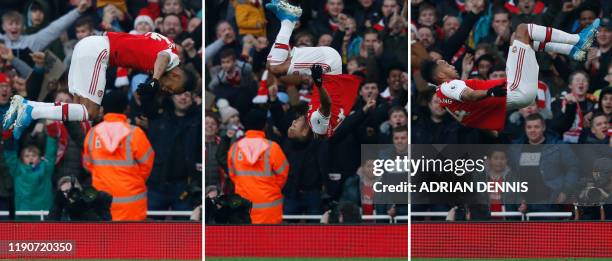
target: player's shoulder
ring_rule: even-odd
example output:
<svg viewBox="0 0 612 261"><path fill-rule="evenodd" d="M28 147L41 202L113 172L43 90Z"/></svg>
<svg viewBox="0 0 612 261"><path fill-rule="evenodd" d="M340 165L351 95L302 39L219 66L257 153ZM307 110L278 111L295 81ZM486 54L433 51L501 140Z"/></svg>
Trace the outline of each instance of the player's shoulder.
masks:
<svg viewBox="0 0 612 261"><path fill-rule="evenodd" d="M455 79L450 81L444 82L441 85L440 83L440 88L447 88L454 89L460 87L464 87L467 85L467 81L470 81L468 80L466 81L458 79Z"/></svg>

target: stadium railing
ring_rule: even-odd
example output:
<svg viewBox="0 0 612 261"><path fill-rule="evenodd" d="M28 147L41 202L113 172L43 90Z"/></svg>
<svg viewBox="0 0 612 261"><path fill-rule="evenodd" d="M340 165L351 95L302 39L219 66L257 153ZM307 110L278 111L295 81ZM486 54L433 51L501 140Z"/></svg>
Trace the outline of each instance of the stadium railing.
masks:
<svg viewBox="0 0 612 261"><path fill-rule="evenodd" d="M525 213L513 211L507 211L505 212L491 212L491 217L520 217L522 221L529 220L532 218L554 218L556 217L567 218L572 216L572 212L535 212ZM361 217L364 220L389 220L389 223L392 224L397 223L397 221L404 221L408 220L408 216L400 216L392 217L388 215L365 215ZM320 220L323 215L283 215L283 220ZM411 212L409 216L416 217L446 217L448 214L448 212Z"/></svg>
<svg viewBox="0 0 612 261"><path fill-rule="evenodd" d="M364 220L389 220L389 223L392 224L397 223L398 220L403 221L408 220L408 216L398 216L394 217L387 215L363 215L362 218ZM322 216L323 215L283 215L283 220L321 220Z"/></svg>
<svg viewBox="0 0 612 261"><path fill-rule="evenodd" d="M506 212L491 212L491 217L521 217L521 220L529 220L533 217L542 218L566 217L571 217L573 213L571 212L531 212L527 213L508 211ZM410 215L414 217L446 217L448 214L448 212L440 211L442 212L411 212Z"/></svg>
<svg viewBox="0 0 612 261"><path fill-rule="evenodd" d="M152 217L166 216L179 217L189 217L191 216L193 212L191 211L147 211L147 216ZM49 212L47 211L40 210L38 211L16 211L15 214L17 216L39 216L41 221L45 220L45 216L47 216ZM0 211L0 217L3 216L9 216L9 212L7 211Z"/></svg>

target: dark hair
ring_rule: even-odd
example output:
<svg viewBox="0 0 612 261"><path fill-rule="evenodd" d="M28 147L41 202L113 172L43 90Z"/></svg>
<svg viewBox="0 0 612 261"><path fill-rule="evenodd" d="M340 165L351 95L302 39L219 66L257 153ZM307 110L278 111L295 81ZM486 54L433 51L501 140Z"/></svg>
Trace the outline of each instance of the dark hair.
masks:
<svg viewBox="0 0 612 261"><path fill-rule="evenodd" d="M127 94L121 90L112 90L105 95L102 101L102 106L105 114L110 113L117 113L122 114L126 112L128 104Z"/></svg>
<svg viewBox="0 0 612 261"><path fill-rule="evenodd" d="M220 117L218 113L214 112L211 110L206 110L205 113L205 117L209 117L213 119L217 124L218 125L220 125L221 122Z"/></svg>
<svg viewBox="0 0 612 261"><path fill-rule="evenodd" d="M505 65L499 63L497 64L496 64L492 67L491 72L500 71L505 71L506 69Z"/></svg>
<svg viewBox="0 0 612 261"><path fill-rule="evenodd" d="M185 77L183 85L184 92L185 91L193 92L196 89L198 82L197 78L195 74L189 70L185 69L182 69Z"/></svg>
<svg viewBox="0 0 612 261"><path fill-rule="evenodd" d="M169 14L165 14L163 17L163 18L162 22L166 20L166 18L173 16L177 18L180 22L181 21L181 17L177 14L171 13ZM182 23L179 23L179 24L181 27L182 29Z"/></svg>
<svg viewBox="0 0 612 261"><path fill-rule="evenodd" d="M34 3L33 1L30 7L30 11L42 11L44 14L44 10L39 2L34 1Z"/></svg>
<svg viewBox="0 0 612 261"><path fill-rule="evenodd" d="M597 117L603 116L607 118L607 115L602 111L595 111L593 114L592 119L595 119Z"/></svg>
<svg viewBox="0 0 612 261"><path fill-rule="evenodd" d="M421 76L428 82L434 84L440 84L435 80L435 76L434 76L436 68L437 68L437 64L434 60L427 59L422 62L420 73L421 71Z"/></svg>
<svg viewBox="0 0 612 261"><path fill-rule="evenodd" d="M429 88L420 95L424 95L421 97L424 97L426 102L429 104L433 99L436 94L436 89L430 88Z"/></svg>
<svg viewBox="0 0 612 261"><path fill-rule="evenodd" d="M302 31L300 31L295 34L294 39L296 41L300 38L304 37L308 37L314 45L315 38L314 40L314 37L309 31L305 30Z"/></svg>
<svg viewBox="0 0 612 261"><path fill-rule="evenodd" d="M525 122L538 120L541 121L545 126L545 121L542 115L538 113L534 113L529 115L525 118Z"/></svg>
<svg viewBox="0 0 612 261"><path fill-rule="evenodd" d="M490 148L487 151L487 155L492 157L493 153L499 152L504 153L504 154L507 158L507 152L508 146L500 144Z"/></svg>
<svg viewBox="0 0 612 261"><path fill-rule="evenodd" d="M178 0L178 1L181 6L182 7L184 8L185 7L183 1L184 0ZM161 6L163 6L167 0L161 0L160 3Z"/></svg>
<svg viewBox="0 0 612 261"><path fill-rule="evenodd" d="M89 27L90 30L94 30L95 28L95 24L93 18L90 16L80 16L75 22L75 28L78 27L85 26Z"/></svg>
<svg viewBox="0 0 612 261"><path fill-rule="evenodd" d="M406 72L407 71L404 65L398 62L393 62L389 67L387 73L387 77L391 72L392 71L397 70L402 72Z"/></svg>
<svg viewBox="0 0 612 261"><path fill-rule="evenodd" d="M362 81L359 87L358 91L361 91L364 85L365 86L367 84L376 84L377 88L378 86L378 82L372 79L365 79L367 80Z"/></svg>
<svg viewBox="0 0 612 261"><path fill-rule="evenodd" d="M478 59L475 64L478 65L481 61L485 60L490 62L493 66L495 63L495 59L492 55L488 54L482 54Z"/></svg>
<svg viewBox="0 0 612 261"><path fill-rule="evenodd" d="M401 125L403 126L399 126L392 129L392 136L396 134L396 133L403 132L408 132L408 126L406 125Z"/></svg>
<svg viewBox="0 0 612 261"><path fill-rule="evenodd" d="M230 25L231 28L231 23L229 21L225 20L221 20L216 23L214 29L215 27L215 33L219 33L216 31L220 30L218 29L221 25L226 23Z"/></svg>
<svg viewBox="0 0 612 261"><path fill-rule="evenodd" d="M370 34L374 34L376 35L378 40L380 40L381 36L380 38L380 33L377 31L371 28L366 29L363 33L363 37L365 38L365 35Z"/></svg>
<svg viewBox="0 0 612 261"><path fill-rule="evenodd" d="M224 49L220 54L220 59L231 58L235 58L235 54L233 49Z"/></svg>
<svg viewBox="0 0 612 261"><path fill-rule="evenodd" d="M569 75L568 80L568 85L571 84L571 83L576 75L581 74L585 76L589 82L590 84L590 81L589 74L586 72L582 70L576 70Z"/></svg>
<svg viewBox="0 0 612 261"><path fill-rule="evenodd" d="M390 117L393 113L398 112L402 112L406 117L407 115L407 113L405 109L400 106L395 106L390 109L389 108L388 116Z"/></svg>
<svg viewBox="0 0 612 261"><path fill-rule="evenodd" d="M499 7L494 9L493 15L500 14L507 14L509 19L511 18L511 16L510 12L506 9L502 7Z"/></svg>
<svg viewBox="0 0 612 261"><path fill-rule="evenodd" d="M366 63L366 59L362 58L364 57L358 56L354 56L350 57L347 61L347 63L353 61L357 62L360 65L358 66L362 66L365 67Z"/></svg>
<svg viewBox="0 0 612 261"><path fill-rule="evenodd" d="M246 130L264 130L266 123L267 120L267 116L265 112L261 110L256 109L252 109L247 113L245 118L242 120L244 126Z"/></svg>
<svg viewBox="0 0 612 261"><path fill-rule="evenodd" d="M8 11L2 15L2 23L13 21L23 24L23 17L19 12L15 11Z"/></svg>
<svg viewBox="0 0 612 261"><path fill-rule="evenodd" d="M605 95L612 95L612 87L604 87L606 88L602 88L599 96L598 105L598 109L599 111L603 111L602 104L603 100Z"/></svg>
<svg viewBox="0 0 612 261"><path fill-rule="evenodd" d="M421 13L426 10L433 10L435 16L436 15L437 17L437 12L436 8L432 5L426 2L422 4L421 4L418 10L419 15L419 17Z"/></svg>

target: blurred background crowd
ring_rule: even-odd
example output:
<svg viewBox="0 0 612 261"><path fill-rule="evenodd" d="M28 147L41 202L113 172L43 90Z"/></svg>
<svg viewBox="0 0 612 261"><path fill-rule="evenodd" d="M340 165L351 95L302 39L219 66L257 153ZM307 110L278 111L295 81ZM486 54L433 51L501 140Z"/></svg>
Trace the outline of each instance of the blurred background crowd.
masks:
<svg viewBox="0 0 612 261"><path fill-rule="evenodd" d="M604 0L565 0L561 1L533 0L486 0L443 1L411 0L411 90L412 111L411 124L411 141L415 144L515 144L510 151L500 150L489 155L489 159L495 158L500 161L490 162L488 172L498 179L510 179L511 174L534 174L549 190L543 194L552 199L544 201L560 204L580 202L586 188L596 187L607 194L597 202L609 202L607 195L612 189L609 177L611 152L612 140L612 66L611 62L612 32L611 14L612 2ZM563 55L546 52L535 52L540 68L537 99L532 105L515 111L507 111L505 130L498 132L486 131L468 128L461 125L439 106L440 100L435 94L436 88L425 81L419 71L422 61L426 59L438 60L443 59L455 66L462 79L496 79L506 77L505 66L512 34L520 23L532 23L555 28L571 33L577 33L597 18L601 18L601 26L585 62L576 62ZM526 167L519 162L520 156L530 148L521 144L548 144L557 149L541 152L542 158L537 160L539 167ZM490 197L491 206L486 210L501 211L502 202L500 194ZM567 210L568 206L561 205L549 206L532 206L531 210L552 211ZM588 149L578 150L560 144L593 144L600 145ZM421 206L419 210L448 210L450 206ZM528 210L527 205L521 204L518 208L524 212ZM599 209L591 217L599 218ZM597 164L593 163L601 157L604 161ZM606 216L612 216L612 210L608 210Z"/></svg>
<svg viewBox="0 0 612 261"><path fill-rule="evenodd" d="M348 216L360 218L360 214L407 215L407 206L383 205L375 210L372 202L371 161L361 161L361 144L394 144L398 154L405 153L408 139L407 125L408 77L407 73L408 39L408 0L362 0L354 1L332 0L298 1L303 13L292 35L290 47L331 46L341 55L344 74L360 73L366 77L361 85L352 111L331 138L301 140L288 138L287 131L297 116L307 111L312 92L312 80L306 79L300 84L284 82L266 73L266 59L280 27L280 21L263 6L271 1L251 0L212 0L204 2L207 27L205 39L205 147L205 196L210 199L233 193L233 186L228 174L228 151L231 145L244 135L247 117L254 108L266 113L265 136L279 144L288 160L289 172L286 183L282 186L283 214L290 215L310 214L319 215L336 206L346 212L344 220L349 220ZM265 99L253 99L259 95Z"/></svg>
<svg viewBox="0 0 612 261"><path fill-rule="evenodd" d="M8 0L0 5L2 28L0 36L0 112L5 113L9 106L11 96L18 94L29 100L51 102L71 102L73 98L68 91L67 78L71 55L76 43L87 36L102 35L106 32L121 32L133 34L156 32L166 36L177 44L183 69L196 76L198 86L193 91L168 97L141 97L135 92L138 85L148 80L149 73L123 68L108 67L107 73L106 95L102 111L124 114L129 123L143 130L148 144L155 153L154 164L143 167L143 177L136 186L146 186L149 210L191 211L201 203L201 158L202 154L201 127L202 2L189 0L127 0L16 1ZM102 114L90 122L37 122L18 140L13 140L10 134L5 132L0 155L0 211L9 211L9 216L1 215L0 219L40 219L39 217L15 216L13 211L50 211L48 219L63 220L110 220L108 209L112 200L109 194L91 187L91 174L83 168L82 159L85 134L103 119Z"/></svg>

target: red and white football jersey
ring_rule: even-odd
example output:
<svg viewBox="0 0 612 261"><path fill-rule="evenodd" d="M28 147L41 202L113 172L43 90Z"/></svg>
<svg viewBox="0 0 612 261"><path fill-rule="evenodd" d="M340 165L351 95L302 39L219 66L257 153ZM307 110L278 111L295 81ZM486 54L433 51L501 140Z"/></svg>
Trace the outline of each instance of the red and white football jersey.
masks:
<svg viewBox="0 0 612 261"><path fill-rule="evenodd" d="M322 76L323 82L323 86L330 97L331 101L331 117L328 119L323 118L321 114L317 112L320 106L320 98L318 89L314 86L309 106L308 117L308 122L314 133L321 135L325 135L329 137L333 136L334 132L351 111L357 97L358 91L362 78L354 75L341 74L339 75L331 75L325 74Z"/></svg>
<svg viewBox="0 0 612 261"><path fill-rule="evenodd" d="M134 35L126 33L120 33L108 32L107 36L109 40L109 45L110 53L109 62L111 66L120 67L125 67L143 71L152 72L154 68L155 61L159 52L165 51L172 57L165 71L171 70L179 64L178 52L173 41L158 33L150 32L143 35Z"/></svg>
<svg viewBox="0 0 612 261"><path fill-rule="evenodd" d="M440 101L440 105L448 111L453 117L466 126L474 128L492 130L502 130L505 124L506 110L506 97L488 97L479 101L469 102L471 101L462 101L461 96L462 92L468 87L474 90L486 90L499 85L505 84L506 78L492 80L454 80L442 83L437 89L436 94Z"/></svg>

